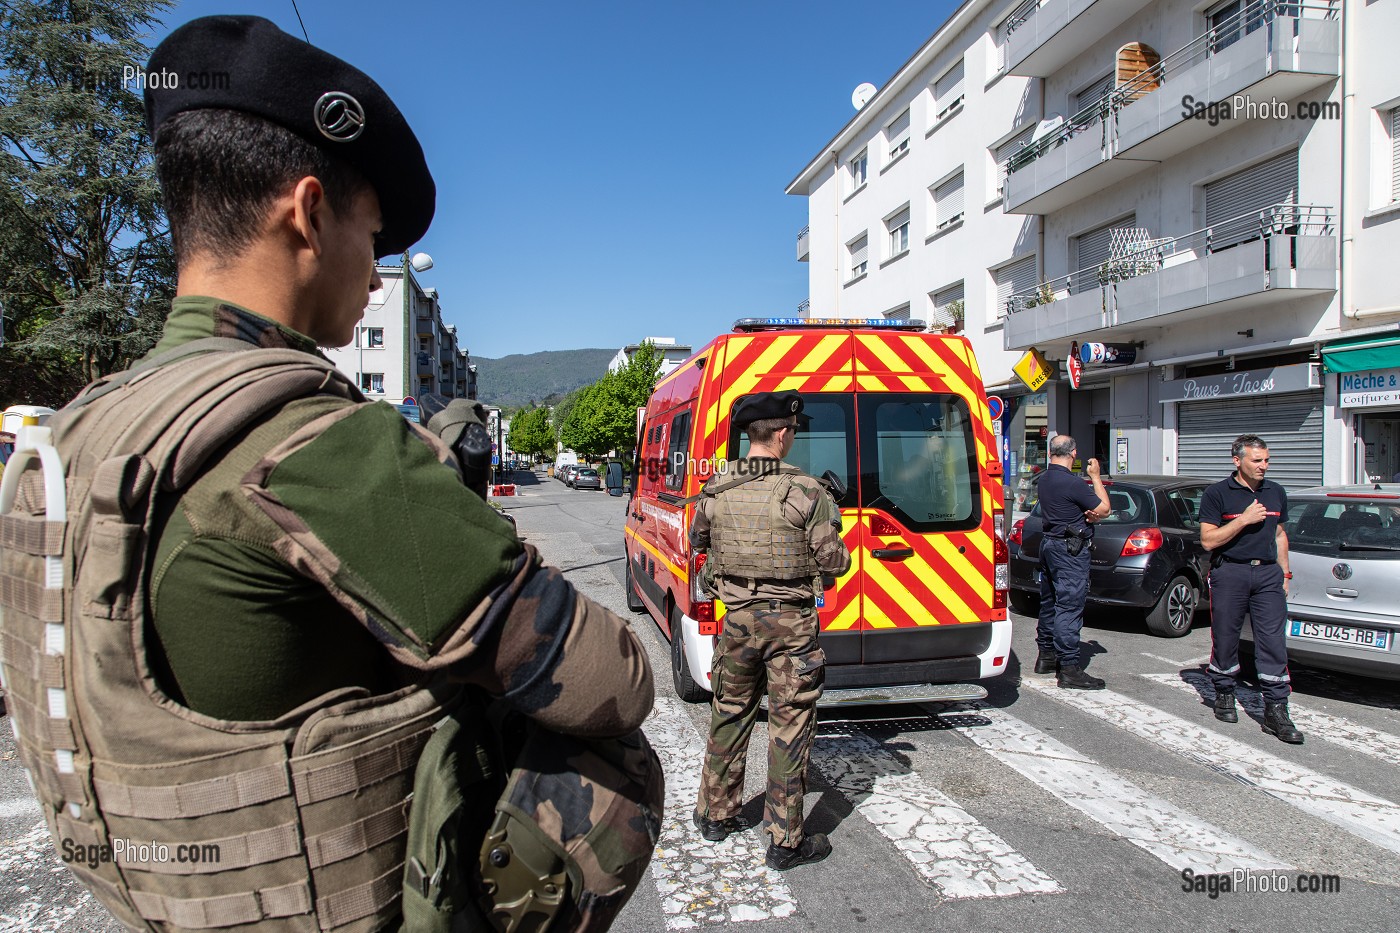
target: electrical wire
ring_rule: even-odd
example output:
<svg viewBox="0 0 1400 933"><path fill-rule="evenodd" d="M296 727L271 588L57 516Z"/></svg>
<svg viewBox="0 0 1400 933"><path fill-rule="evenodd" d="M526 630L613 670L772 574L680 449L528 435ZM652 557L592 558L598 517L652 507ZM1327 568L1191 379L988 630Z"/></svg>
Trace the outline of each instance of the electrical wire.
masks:
<svg viewBox="0 0 1400 933"><path fill-rule="evenodd" d="M300 25L302 29L305 40L310 43L309 37L303 20L296 2L296 0L292 0L292 4Z"/></svg>

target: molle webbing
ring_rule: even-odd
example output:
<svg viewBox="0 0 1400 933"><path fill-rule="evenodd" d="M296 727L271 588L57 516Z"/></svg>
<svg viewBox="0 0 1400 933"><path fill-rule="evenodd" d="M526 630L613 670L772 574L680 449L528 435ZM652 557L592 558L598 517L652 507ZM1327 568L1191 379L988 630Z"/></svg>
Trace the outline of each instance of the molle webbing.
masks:
<svg viewBox="0 0 1400 933"><path fill-rule="evenodd" d="M21 759L29 771L54 840L107 848L116 840L207 848L219 857L193 863L106 860L69 866L125 926L139 930L233 929L266 923L286 931L371 930L397 923L409 805L418 755L460 693L443 683L375 697L349 688L270 723L225 723L185 710L157 693L142 643L149 536L157 495L179 494L203 473L210 458L293 401L322 395L362 404L364 396L327 362L296 350L260 350L240 341L212 338L194 342L89 387L49 423L66 475L67 521L49 519L41 474L27 466L13 511L0 517L0 647ZM49 589L61 567L62 589Z"/></svg>
<svg viewBox="0 0 1400 933"><path fill-rule="evenodd" d="M717 495L712 524L710 557L717 573L734 577L784 580L809 579L819 573L805 529L791 524L783 514L783 506L793 481L793 474L784 472L766 475L720 491Z"/></svg>

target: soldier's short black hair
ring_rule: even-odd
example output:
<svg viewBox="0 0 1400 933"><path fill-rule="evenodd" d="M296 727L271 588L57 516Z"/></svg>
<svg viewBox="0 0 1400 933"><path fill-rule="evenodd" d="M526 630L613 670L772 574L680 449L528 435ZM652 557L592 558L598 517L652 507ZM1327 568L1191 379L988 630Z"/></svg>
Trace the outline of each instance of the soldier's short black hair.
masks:
<svg viewBox="0 0 1400 933"><path fill-rule="evenodd" d="M791 420L786 417L760 419L749 422L744 429L750 440L751 444L767 444L779 430L791 425Z"/></svg>
<svg viewBox="0 0 1400 933"><path fill-rule="evenodd" d="M332 211L341 216L350 209L356 195L370 186L358 171L292 132L256 116L224 109L199 109L177 114L160 124L155 143L156 164L177 261L181 266L198 253L218 258L234 258L249 247L263 227L274 200L308 175L319 178Z"/></svg>
<svg viewBox="0 0 1400 933"><path fill-rule="evenodd" d="M1242 458L1245 448L1268 449L1267 443L1259 436L1252 434L1243 434L1236 438L1232 445L1232 457L1237 458Z"/></svg>

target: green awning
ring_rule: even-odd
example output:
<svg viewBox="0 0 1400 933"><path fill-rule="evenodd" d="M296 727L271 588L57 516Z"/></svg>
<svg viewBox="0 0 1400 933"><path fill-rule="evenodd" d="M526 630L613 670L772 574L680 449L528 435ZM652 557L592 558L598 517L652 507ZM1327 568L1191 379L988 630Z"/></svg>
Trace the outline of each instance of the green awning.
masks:
<svg viewBox="0 0 1400 933"><path fill-rule="evenodd" d="M1337 373L1346 373L1377 369L1400 368L1400 330L1388 334L1376 335L1358 340L1330 345L1322 349L1325 371Z"/></svg>

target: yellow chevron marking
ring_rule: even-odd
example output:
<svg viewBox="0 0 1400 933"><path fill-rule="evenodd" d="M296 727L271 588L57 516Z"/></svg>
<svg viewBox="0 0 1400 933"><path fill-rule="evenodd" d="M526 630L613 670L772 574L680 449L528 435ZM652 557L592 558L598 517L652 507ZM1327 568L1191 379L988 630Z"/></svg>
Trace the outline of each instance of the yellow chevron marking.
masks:
<svg viewBox="0 0 1400 933"><path fill-rule="evenodd" d="M833 392L850 391L852 383L852 377L848 374L840 374L830 378L820 390L823 392Z"/></svg>
<svg viewBox="0 0 1400 933"><path fill-rule="evenodd" d="M857 591L837 616L826 627L826 631L843 631L850 630L859 620L861 616L860 610L862 599Z"/></svg>
<svg viewBox="0 0 1400 933"><path fill-rule="evenodd" d="M862 345L883 364L883 370L893 373L906 373L910 371L909 365L902 360L886 340L875 337L861 337Z"/></svg>
<svg viewBox="0 0 1400 933"><path fill-rule="evenodd" d="M794 372L813 374L823 372L829 365L833 357L844 348L846 339L845 335L833 334L821 338L807 355L794 367Z"/></svg>
<svg viewBox="0 0 1400 933"><path fill-rule="evenodd" d="M984 600L989 604L992 599L992 581L979 575L975 570L966 556L958 553L957 549L945 536L935 536L932 542L940 558L972 588L979 601ZM968 535L970 539L976 540L977 552L987 558L991 557L990 543L985 536ZM973 612L955 594L949 593L952 597L959 600L959 604L970 616Z"/></svg>
<svg viewBox="0 0 1400 933"><path fill-rule="evenodd" d="M792 375L783 379L776 384L771 391L777 392L796 391L803 391L809 377L802 375Z"/></svg>
<svg viewBox="0 0 1400 933"><path fill-rule="evenodd" d="M892 575L882 561L873 557L868 549L863 549L862 557L866 575L867 586L876 588L886 594L901 594L905 603L909 601L907 590ZM876 629L887 629L897 627L882 607L874 599L864 598L865 607L864 618L870 627ZM900 596L894 596L899 602Z"/></svg>
<svg viewBox="0 0 1400 933"><path fill-rule="evenodd" d="M872 375L857 375L856 380L859 390L875 392L886 391L882 380L876 376Z"/></svg>
<svg viewBox="0 0 1400 933"><path fill-rule="evenodd" d="M905 339L905 345L913 351L931 372L941 378L946 378L947 363L933 349L927 340L916 338Z"/></svg>
<svg viewBox="0 0 1400 933"><path fill-rule="evenodd" d="M767 378L771 369L794 344L800 338L796 336L779 336L772 339L772 343L724 390L720 400L721 411L727 413L732 410L733 403L738 398L752 393L761 379Z"/></svg>

